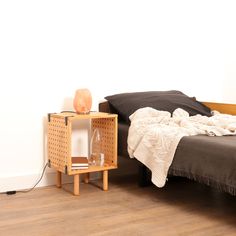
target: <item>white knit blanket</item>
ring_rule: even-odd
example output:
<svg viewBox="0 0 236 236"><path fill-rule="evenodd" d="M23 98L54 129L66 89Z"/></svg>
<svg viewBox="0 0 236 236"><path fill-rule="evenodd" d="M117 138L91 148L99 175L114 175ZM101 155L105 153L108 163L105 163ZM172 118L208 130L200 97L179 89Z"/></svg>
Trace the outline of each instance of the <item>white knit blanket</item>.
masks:
<svg viewBox="0 0 236 236"><path fill-rule="evenodd" d="M166 181L168 170L172 162L178 143L183 136L189 136L201 134L212 136L232 135L236 135L236 116L229 115L216 112L212 117L208 117L199 115L194 116L190 116L187 112L180 108L176 109L173 113L172 118L170 112L156 110L149 107L139 109L130 116L131 123L128 135L128 151L131 158L136 158L150 169L152 173L152 182L159 187L163 187Z"/></svg>

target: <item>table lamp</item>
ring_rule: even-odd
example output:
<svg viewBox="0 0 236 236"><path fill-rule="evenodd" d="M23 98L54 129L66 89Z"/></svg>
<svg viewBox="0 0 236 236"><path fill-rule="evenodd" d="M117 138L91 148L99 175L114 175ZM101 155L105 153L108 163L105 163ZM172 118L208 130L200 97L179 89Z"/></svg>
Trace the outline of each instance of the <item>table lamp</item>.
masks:
<svg viewBox="0 0 236 236"><path fill-rule="evenodd" d="M75 111L79 114L88 114L90 112L92 104L92 97L90 91L86 88L81 88L83 89L78 89L76 90L73 102L73 104Z"/></svg>

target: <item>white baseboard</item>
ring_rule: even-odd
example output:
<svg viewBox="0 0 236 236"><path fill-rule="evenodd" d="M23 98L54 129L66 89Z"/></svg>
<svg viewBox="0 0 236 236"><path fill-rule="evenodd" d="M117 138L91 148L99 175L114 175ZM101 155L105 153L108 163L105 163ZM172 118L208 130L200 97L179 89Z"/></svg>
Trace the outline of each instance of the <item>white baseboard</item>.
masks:
<svg viewBox="0 0 236 236"><path fill-rule="evenodd" d="M16 190L20 190L32 188L36 183L39 180L41 173L37 173L39 174L31 174L19 176L15 176L2 178L0 180L0 192L3 192ZM39 184L35 187L40 187L52 185L55 185L56 177L56 172L49 171L51 172L46 172L43 177ZM71 182L74 180L71 178L63 178L63 182ZM65 176L68 177L70 176Z"/></svg>
<svg viewBox="0 0 236 236"><path fill-rule="evenodd" d="M24 190L32 188L36 183L39 179L41 175L41 173L37 173L39 174L31 174L19 176L14 176L10 177L0 178L0 192L3 192L16 190ZM55 185L56 183L56 172L52 169L48 169L48 170L44 175L40 182L36 187L42 187L46 186ZM73 183L73 176L63 175L62 176L62 182L63 184L68 183ZM96 175L92 175L91 177L92 179L96 179L100 176Z"/></svg>

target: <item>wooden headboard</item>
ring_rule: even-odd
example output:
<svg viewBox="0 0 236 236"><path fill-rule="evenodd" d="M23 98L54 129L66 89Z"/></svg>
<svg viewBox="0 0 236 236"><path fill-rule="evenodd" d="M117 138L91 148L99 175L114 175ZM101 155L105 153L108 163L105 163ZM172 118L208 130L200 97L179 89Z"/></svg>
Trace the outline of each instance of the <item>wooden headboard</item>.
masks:
<svg viewBox="0 0 236 236"><path fill-rule="evenodd" d="M230 114L232 115L236 115L236 104L230 104L222 103L206 102L201 102L203 103L212 110L216 110L222 113Z"/></svg>

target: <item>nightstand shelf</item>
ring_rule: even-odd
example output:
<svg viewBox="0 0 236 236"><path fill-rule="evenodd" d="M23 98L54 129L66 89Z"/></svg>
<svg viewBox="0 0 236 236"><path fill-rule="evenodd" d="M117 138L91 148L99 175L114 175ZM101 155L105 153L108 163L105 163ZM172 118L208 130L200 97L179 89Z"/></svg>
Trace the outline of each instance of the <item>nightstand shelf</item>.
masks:
<svg viewBox="0 0 236 236"><path fill-rule="evenodd" d="M48 114L48 158L50 166L57 170L57 186L61 188L61 174L74 175L74 195L79 195L79 184L80 174L85 174L85 183L89 182L89 173L94 172L103 171L103 190L108 190L108 170L115 169L117 168L117 115L99 112L91 112L88 114L82 115L74 113L66 112L64 113L52 113ZM89 166L89 169L75 170L71 169L72 159L71 155L71 151L72 123L77 120L83 120L85 119L90 121L90 131L93 132L97 127L101 133L102 139L102 148L105 157L103 166Z"/></svg>

